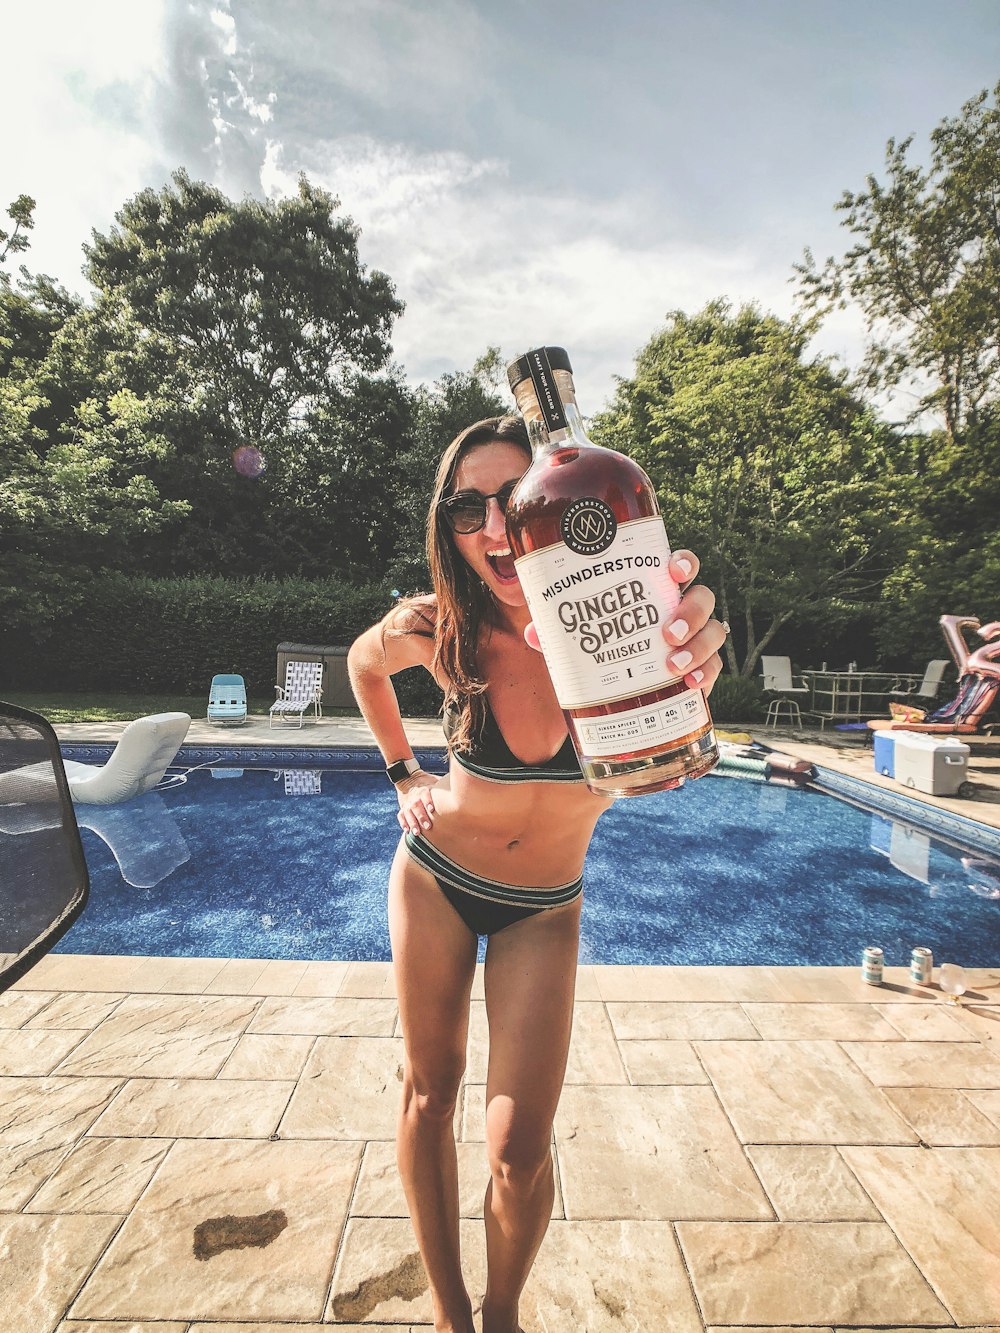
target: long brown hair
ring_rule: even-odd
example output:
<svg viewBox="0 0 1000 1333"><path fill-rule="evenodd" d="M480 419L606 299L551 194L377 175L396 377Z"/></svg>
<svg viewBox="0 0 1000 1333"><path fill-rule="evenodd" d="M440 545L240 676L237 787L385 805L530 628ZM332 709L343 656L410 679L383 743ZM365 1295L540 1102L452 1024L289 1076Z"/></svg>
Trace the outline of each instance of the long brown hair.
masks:
<svg viewBox="0 0 1000 1333"><path fill-rule="evenodd" d="M526 427L519 416L501 416L478 421L458 434L446 448L439 463L427 518L426 549L436 600L433 669L446 678L445 708L454 718L449 744L452 749L467 750L480 730L485 716L484 697L488 684L481 676L478 658L481 632L485 628L491 629L502 624L493 594L460 553L439 502L452 491L455 472L463 456L475 447L496 442L509 442L524 450L527 466L531 453Z"/></svg>

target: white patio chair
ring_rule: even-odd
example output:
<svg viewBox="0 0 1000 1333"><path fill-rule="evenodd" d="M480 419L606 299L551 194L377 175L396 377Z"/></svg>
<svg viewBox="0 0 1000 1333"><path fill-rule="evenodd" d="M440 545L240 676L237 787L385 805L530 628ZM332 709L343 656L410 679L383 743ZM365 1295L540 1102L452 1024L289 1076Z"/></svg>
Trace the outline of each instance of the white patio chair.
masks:
<svg viewBox="0 0 1000 1333"><path fill-rule="evenodd" d="M925 699L932 700L936 698L950 663L949 659L935 659L928 663L922 682L914 689L893 688L889 692L890 698L898 700L905 699Z"/></svg>
<svg viewBox="0 0 1000 1333"><path fill-rule="evenodd" d="M776 696L770 703L766 717L766 725L777 726L783 710L787 710L788 720L801 726L801 714L798 700L794 696L810 693L810 687L805 684L796 685L793 680L790 656L761 656L761 664L764 690Z"/></svg>
<svg viewBox="0 0 1000 1333"><path fill-rule="evenodd" d="M273 728L277 719L279 727L302 727L305 712L312 706L316 722L322 718L321 698L322 694L323 662L288 661L284 686L274 686L279 696L269 711L269 726Z"/></svg>

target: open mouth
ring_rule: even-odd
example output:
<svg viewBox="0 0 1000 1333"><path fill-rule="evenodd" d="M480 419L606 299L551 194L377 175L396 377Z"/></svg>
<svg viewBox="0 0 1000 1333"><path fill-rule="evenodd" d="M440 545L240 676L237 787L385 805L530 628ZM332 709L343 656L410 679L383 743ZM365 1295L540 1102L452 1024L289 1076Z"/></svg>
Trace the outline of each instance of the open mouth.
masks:
<svg viewBox="0 0 1000 1333"><path fill-rule="evenodd" d="M508 546L491 551L486 552L486 557L492 571L499 582L505 585L516 583L517 577L513 557Z"/></svg>

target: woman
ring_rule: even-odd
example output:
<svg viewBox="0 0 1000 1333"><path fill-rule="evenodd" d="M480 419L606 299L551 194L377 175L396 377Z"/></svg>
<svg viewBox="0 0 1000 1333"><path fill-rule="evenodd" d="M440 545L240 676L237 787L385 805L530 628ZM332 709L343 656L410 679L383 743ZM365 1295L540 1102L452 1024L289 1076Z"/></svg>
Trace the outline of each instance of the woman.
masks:
<svg viewBox="0 0 1000 1333"><path fill-rule="evenodd" d="M442 456L428 520L427 543L435 594L403 603L355 642L348 657L355 694L396 783L402 837L389 877L389 927L405 1054L403 1095L397 1134L398 1163L433 1300L435 1329L473 1333L472 1306L461 1272L456 1148L452 1124L464 1065L478 934L486 934L485 992L490 1041L486 1096L486 1135L491 1174L485 1201L488 1278L483 1304L483 1333L517 1333L518 1299L550 1218L554 1189L550 1139L565 1070L572 1022L584 858L596 821L612 802L591 792L584 783L529 617L507 544L504 511L512 489L531 461L527 435L519 418L503 417L478 423L459 434ZM417 768L406 738L390 677L414 665L424 665L444 691L451 771L439 779ZM717 652L725 637L707 588L688 590L676 620L665 631L664 651L691 685L710 690L721 667ZM670 572L679 584L694 578L699 562L687 551L673 556Z"/></svg>

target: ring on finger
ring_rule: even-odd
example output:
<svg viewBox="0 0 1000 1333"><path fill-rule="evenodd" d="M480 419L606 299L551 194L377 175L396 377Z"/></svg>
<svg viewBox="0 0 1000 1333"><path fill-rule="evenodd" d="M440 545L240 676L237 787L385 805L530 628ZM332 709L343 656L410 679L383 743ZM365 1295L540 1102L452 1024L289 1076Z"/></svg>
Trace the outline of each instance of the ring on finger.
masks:
<svg viewBox="0 0 1000 1333"><path fill-rule="evenodd" d="M722 620L720 623L724 631L726 638L731 634L731 628L728 620Z"/></svg>

